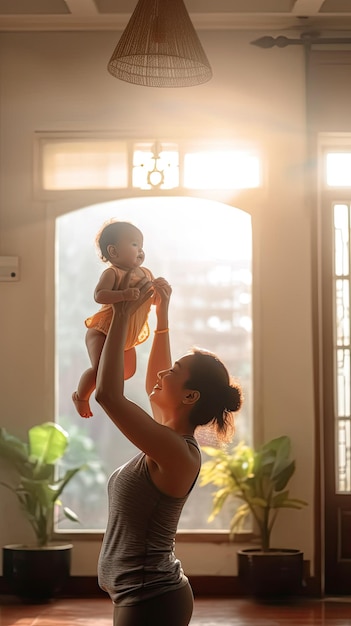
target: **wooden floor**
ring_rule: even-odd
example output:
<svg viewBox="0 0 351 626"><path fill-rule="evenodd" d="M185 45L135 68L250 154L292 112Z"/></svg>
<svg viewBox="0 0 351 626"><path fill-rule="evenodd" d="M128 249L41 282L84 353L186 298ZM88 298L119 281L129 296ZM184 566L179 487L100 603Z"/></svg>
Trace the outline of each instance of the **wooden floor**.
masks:
<svg viewBox="0 0 351 626"><path fill-rule="evenodd" d="M289 604L261 604L252 600L231 598L196 598L191 626L351 626L351 597L348 598L305 599ZM0 598L0 626L112 626L112 606L109 599L100 598L92 599L58 599L46 604L24 605L5 597Z"/></svg>

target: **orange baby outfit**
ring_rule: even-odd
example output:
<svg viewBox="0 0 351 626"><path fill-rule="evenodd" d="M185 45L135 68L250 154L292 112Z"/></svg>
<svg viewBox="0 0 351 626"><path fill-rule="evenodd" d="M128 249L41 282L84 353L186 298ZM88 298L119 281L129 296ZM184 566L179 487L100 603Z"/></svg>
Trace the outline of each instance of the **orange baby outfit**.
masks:
<svg viewBox="0 0 351 626"><path fill-rule="evenodd" d="M143 304L131 315L126 338L125 350L129 349L146 341L150 334L149 326L147 321L151 306L152 301L149 299ZM85 320L85 325L89 328L93 328L107 335L111 323L113 310L111 304L103 304L99 311ZM116 277L114 288L118 289L126 273L126 271L114 266L110 266L115 271ZM129 283L129 287L134 287L141 279L137 272L133 272ZM153 275L147 268L141 267L139 268L150 281L153 280Z"/></svg>

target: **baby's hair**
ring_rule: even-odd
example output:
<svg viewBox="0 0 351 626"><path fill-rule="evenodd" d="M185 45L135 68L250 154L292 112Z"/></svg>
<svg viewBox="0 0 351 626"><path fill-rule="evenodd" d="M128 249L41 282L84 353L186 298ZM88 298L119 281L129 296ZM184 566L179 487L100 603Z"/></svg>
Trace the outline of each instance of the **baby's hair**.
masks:
<svg viewBox="0 0 351 626"><path fill-rule="evenodd" d="M121 237L125 234L127 228L133 228L140 232L138 228L129 222L119 221L112 218L103 224L96 236L95 242L98 254L100 258L104 263L109 262L108 246L116 244Z"/></svg>
<svg viewBox="0 0 351 626"><path fill-rule="evenodd" d="M243 400L243 393L240 384L230 377L226 368L222 362L215 354L203 349L193 348L191 352L194 358L189 361L190 376L184 387L200 391L200 397L192 409L190 416L190 420L194 428L208 424L215 429L218 438L224 441L230 440L234 432L234 414L241 408Z"/></svg>

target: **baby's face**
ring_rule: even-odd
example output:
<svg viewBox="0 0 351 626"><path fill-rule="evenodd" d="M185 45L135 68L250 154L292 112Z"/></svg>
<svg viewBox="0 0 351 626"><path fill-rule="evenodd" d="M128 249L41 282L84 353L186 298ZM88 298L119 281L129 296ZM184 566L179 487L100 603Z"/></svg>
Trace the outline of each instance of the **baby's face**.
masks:
<svg viewBox="0 0 351 626"><path fill-rule="evenodd" d="M141 232L135 227L132 226L126 230L123 236L116 245L117 256L116 263L118 266L122 266L128 269L131 269L135 267L139 267L144 261L145 255L143 249L143 237Z"/></svg>

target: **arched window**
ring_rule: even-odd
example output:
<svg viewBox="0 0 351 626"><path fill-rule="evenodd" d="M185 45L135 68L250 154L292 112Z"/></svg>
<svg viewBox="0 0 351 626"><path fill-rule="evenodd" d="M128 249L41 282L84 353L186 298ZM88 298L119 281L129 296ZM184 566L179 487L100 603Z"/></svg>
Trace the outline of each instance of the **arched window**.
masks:
<svg viewBox="0 0 351 626"><path fill-rule="evenodd" d="M110 473L134 454L136 450L112 424L92 397L91 405L94 416L86 421L77 415L71 399L81 373L89 364L84 338L85 332L84 319L99 308L92 298L97 279L105 267L96 254L94 242L96 233L104 222L112 217L134 223L144 234L145 265L156 276L165 276L173 288L170 312L171 341L173 358L180 356L195 345L214 351L224 360L231 374L239 379L244 388L246 400L236 426L236 440L251 441L252 421L252 316L251 305L252 273L252 247L251 216L241 210L216 201L180 196L176 197L141 197L96 204L56 217L56 420L72 434L72 452L76 459L94 462L93 469L78 475L65 491L65 503L78 513L82 530L101 530L105 528L107 513L106 480ZM211 489L196 486L181 517L180 529L227 529L230 511L226 511L209 525L207 519L211 509ZM127 395L150 410L144 386L146 364L152 340L137 347L137 373L126 383ZM78 528L66 520L57 524L60 530ZM199 435L201 443L209 443L205 431ZM152 331L155 322L152 311L149 322Z"/></svg>

